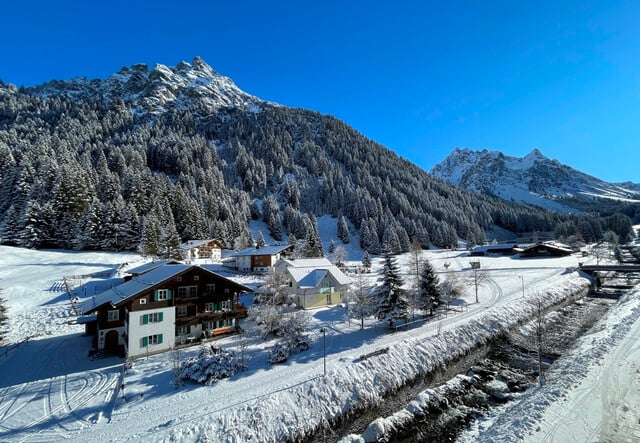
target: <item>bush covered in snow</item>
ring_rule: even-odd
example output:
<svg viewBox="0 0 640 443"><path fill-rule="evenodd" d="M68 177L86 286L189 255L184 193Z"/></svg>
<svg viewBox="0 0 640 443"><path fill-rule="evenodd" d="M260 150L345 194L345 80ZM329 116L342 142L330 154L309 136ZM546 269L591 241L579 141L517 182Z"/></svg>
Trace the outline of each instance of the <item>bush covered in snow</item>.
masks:
<svg viewBox="0 0 640 443"><path fill-rule="evenodd" d="M233 352L211 346L203 346L197 356L189 358L180 364L179 376L181 380L189 380L204 384L211 385L215 383L220 379L230 377L236 373L246 369L246 366L239 362L237 356Z"/></svg>

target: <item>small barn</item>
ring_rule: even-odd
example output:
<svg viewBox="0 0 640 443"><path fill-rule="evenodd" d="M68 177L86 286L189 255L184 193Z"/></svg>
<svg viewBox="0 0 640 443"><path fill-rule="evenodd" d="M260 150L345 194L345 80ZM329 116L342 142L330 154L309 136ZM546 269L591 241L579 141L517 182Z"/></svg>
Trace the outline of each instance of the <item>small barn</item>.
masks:
<svg viewBox="0 0 640 443"><path fill-rule="evenodd" d="M510 256L516 254L517 244L513 243L508 244L494 244L488 245L478 246L474 248L470 251L470 256L489 256L493 255Z"/></svg>
<svg viewBox="0 0 640 443"><path fill-rule="evenodd" d="M574 251L567 245L552 241L548 241L544 242L538 243L522 248L516 248L516 250L522 258L541 257L559 257L571 255Z"/></svg>

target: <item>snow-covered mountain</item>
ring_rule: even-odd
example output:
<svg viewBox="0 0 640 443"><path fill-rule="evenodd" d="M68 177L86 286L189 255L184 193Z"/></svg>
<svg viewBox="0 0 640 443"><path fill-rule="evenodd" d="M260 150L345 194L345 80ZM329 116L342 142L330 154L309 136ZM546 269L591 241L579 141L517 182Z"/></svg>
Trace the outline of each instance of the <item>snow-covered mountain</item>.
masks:
<svg viewBox="0 0 640 443"><path fill-rule="evenodd" d="M640 201L640 193L632 187L609 183L581 172L559 162L546 157L536 148L523 158L509 157L500 152L484 150L478 151L456 148L445 160L438 164L430 171L432 175L451 183L473 191L495 195L505 199L536 205L559 211L572 212L585 209L597 199L605 199L625 201Z"/></svg>
<svg viewBox="0 0 640 443"><path fill-rule="evenodd" d="M213 112L223 107L238 108L247 111L257 111L264 102L258 98L243 91L229 78L219 74L198 56L190 63L183 61L173 68L158 63L151 69L145 64L135 64L130 67L125 67L105 80L88 80L84 78L77 78L70 81L54 81L29 89L32 94L48 97L62 94L67 96L88 99L102 98L106 100L117 98L122 99L137 114L161 114L172 108L183 110Z"/></svg>

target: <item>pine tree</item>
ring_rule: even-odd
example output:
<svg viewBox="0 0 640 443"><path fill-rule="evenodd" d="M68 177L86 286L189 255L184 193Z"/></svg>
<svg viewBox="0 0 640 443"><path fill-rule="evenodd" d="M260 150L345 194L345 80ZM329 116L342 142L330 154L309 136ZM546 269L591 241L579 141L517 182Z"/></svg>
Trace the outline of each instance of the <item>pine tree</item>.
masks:
<svg viewBox="0 0 640 443"><path fill-rule="evenodd" d="M389 321L390 326L394 325L395 321L402 319L406 320L408 315L408 309L409 305L406 294L402 287L403 282L400 276L400 272L394 255L388 249L385 253L385 262L383 270L383 283L376 291L375 315L380 320Z"/></svg>
<svg viewBox="0 0 640 443"><path fill-rule="evenodd" d="M331 239L330 244L328 249L328 253L331 254L335 253L336 247L335 243L333 239Z"/></svg>
<svg viewBox="0 0 640 443"><path fill-rule="evenodd" d="M365 272L370 272L372 264L371 259L368 252L365 250L363 255L362 264L363 267Z"/></svg>
<svg viewBox="0 0 640 443"><path fill-rule="evenodd" d="M142 237L138 249L140 253L144 256L157 257L160 253L160 241L161 233L160 224L154 216L145 217L142 228Z"/></svg>
<svg viewBox="0 0 640 443"><path fill-rule="evenodd" d="M350 234L349 230L348 225L344 216L342 215L339 219L337 229L337 235L340 240L345 244L348 244L350 240Z"/></svg>
<svg viewBox="0 0 640 443"><path fill-rule="evenodd" d="M321 242L316 219L313 215L309 216L305 215L304 218L307 231L306 241L302 251L301 252L303 257L312 258L324 256L322 242Z"/></svg>
<svg viewBox="0 0 640 443"><path fill-rule="evenodd" d="M433 315L433 309L440 304L441 296L439 285L439 280L431 263L425 259L422 264L420 275L419 288L416 300L416 306L424 311L429 310L429 315Z"/></svg>
<svg viewBox="0 0 640 443"><path fill-rule="evenodd" d="M266 244L262 231L258 231L258 234L256 242L256 248L259 249L265 246Z"/></svg>

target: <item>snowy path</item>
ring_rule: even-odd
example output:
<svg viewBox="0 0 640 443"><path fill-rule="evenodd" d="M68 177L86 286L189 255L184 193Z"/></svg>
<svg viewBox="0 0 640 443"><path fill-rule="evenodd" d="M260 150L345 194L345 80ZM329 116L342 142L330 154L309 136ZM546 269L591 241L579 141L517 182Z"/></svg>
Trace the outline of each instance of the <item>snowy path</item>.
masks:
<svg viewBox="0 0 640 443"><path fill-rule="evenodd" d="M583 380L569 392L562 402L562 408L549 408L542 421L545 431L540 435L536 435L533 440L540 442L565 442L570 435L571 441L588 442L602 441L623 442L635 442L640 440L640 317L638 317L620 343L612 349L598 364L591 367Z"/></svg>

